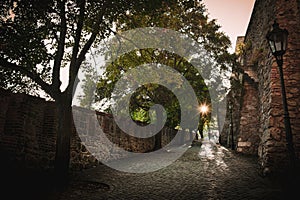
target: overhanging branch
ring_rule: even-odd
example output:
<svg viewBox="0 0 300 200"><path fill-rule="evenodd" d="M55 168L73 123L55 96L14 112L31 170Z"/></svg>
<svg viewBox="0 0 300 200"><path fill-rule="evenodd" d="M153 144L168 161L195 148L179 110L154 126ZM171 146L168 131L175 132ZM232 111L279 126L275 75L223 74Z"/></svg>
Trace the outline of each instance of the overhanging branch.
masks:
<svg viewBox="0 0 300 200"><path fill-rule="evenodd" d="M52 97L55 99L56 95L53 91L51 85L50 85L41 79L40 77L37 73L30 71L27 69L14 63L11 63L6 60L2 58L0 58L0 67L1 67L7 70L13 70L19 72L28 77L38 84L42 89Z"/></svg>

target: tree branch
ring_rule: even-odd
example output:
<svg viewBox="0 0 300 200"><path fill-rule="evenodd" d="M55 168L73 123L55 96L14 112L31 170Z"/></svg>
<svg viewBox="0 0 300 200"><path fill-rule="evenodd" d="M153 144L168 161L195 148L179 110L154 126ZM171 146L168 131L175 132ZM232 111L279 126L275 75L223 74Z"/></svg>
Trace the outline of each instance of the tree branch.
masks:
<svg viewBox="0 0 300 200"><path fill-rule="evenodd" d="M75 63L77 58L80 46L80 42L83 26L84 21L85 5L86 1L85 0L81 0L83 1L80 1L80 6L79 4L80 10L79 17L78 19L76 32L74 40L75 41L74 44L72 52L71 62L70 66L74 66ZM71 73L71 70L70 71Z"/></svg>
<svg viewBox="0 0 300 200"><path fill-rule="evenodd" d="M79 7L80 7L79 19L78 19L76 32L74 40L75 40L73 50L70 64L69 75L69 81L68 86L66 90L68 92L72 91L74 96L74 92L73 90L75 84L75 89L78 83L80 81L76 79L76 76L78 72L77 65L78 60L77 57L79 52L81 36L83 28L84 20L85 8L86 2L85 0L81 0L80 3ZM72 90L69 89L71 88Z"/></svg>
<svg viewBox="0 0 300 200"><path fill-rule="evenodd" d="M79 19L80 24L78 25L77 30L76 38L78 42L78 44L76 44L76 39L75 41L75 45L73 51L75 50L75 54L72 55L72 57L70 65L69 78L69 82L68 86L66 90L70 92L71 91L73 91L73 87L79 82L76 83L75 80L81 64L82 64L88 51L94 42L96 38L100 31L100 24L105 12L106 8L110 6L112 2L110 1L105 1L106 4L103 5L101 15L100 13L98 19L96 22L94 27L95 27L90 37L84 45L82 49L79 54L79 44L83 25L84 17L84 10L86 2L85 0L83 0L83 1L80 6L80 16L82 16L81 20ZM78 47L75 46L78 45Z"/></svg>
<svg viewBox="0 0 300 200"><path fill-rule="evenodd" d="M76 60L75 64L71 65L70 66L69 81L68 86L66 90L71 91L70 88L74 88L72 87L77 86L78 82L75 81L77 76L77 74L79 70L80 65L81 65L85 58L85 56L87 52L90 48L96 38L97 34L95 33L93 33L87 42L84 46L77 59ZM73 92L73 89L72 90Z"/></svg>
<svg viewBox="0 0 300 200"><path fill-rule="evenodd" d="M60 72L61 62L63 58L65 45L65 41L67 29L66 25L65 6L65 1L61 1L63 2L59 2L60 10L61 10L60 14L61 22L60 37L58 41L58 48L54 62L54 65L52 75L52 83L54 89L59 90L61 84L60 79L60 75L59 77Z"/></svg>
<svg viewBox="0 0 300 200"><path fill-rule="evenodd" d="M52 86L47 83L41 79L39 75L25 68L14 63L11 63L6 60L2 58L0 58L0 67L1 67L7 70L13 70L21 73L26 76L30 78L39 85L40 85L42 89L52 97L55 99L57 95L53 90Z"/></svg>

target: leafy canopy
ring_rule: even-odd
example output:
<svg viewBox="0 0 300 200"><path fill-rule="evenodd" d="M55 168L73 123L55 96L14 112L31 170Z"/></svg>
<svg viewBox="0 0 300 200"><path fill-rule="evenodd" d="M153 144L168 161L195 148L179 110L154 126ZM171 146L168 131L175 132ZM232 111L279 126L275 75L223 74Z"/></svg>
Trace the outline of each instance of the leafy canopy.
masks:
<svg viewBox="0 0 300 200"><path fill-rule="evenodd" d="M230 44L228 37L223 33L219 31L220 26L215 23L215 20L209 20L204 5L197 1L161 1L161 7L147 11L128 11L125 16L117 20L115 33L137 28L154 27L159 27L171 29L182 33L191 38L206 49L208 54L206 59L210 60L223 69L227 69L231 62L233 57L228 51ZM113 92L116 82L129 70L140 65L148 63L160 63L172 67L188 80L196 93L199 103L210 103L210 98L207 86L199 73L188 61L189 58L184 58L174 53L165 51L161 49L148 48L135 50L118 57L118 59L106 66L106 70L97 83L96 101L105 100L112 103L112 97L119 95ZM157 104L163 105L167 112L167 124L171 127L176 127L180 121L180 107L178 101L174 95L163 86L155 84L149 84L139 87L131 98L130 108L132 119L142 121L149 122L149 110L152 105ZM220 81L221 72L211 68L210 73L215 82ZM168 81L172 82L176 85L180 85L180 80L169 77ZM109 59L112 55L106 52L105 56ZM193 106L189 109L198 109ZM207 63L199 61L204 65ZM193 59L203 59L200 57ZM180 41L174 41L175 43Z"/></svg>
<svg viewBox="0 0 300 200"><path fill-rule="evenodd" d="M147 12L160 6L159 2L144 0L131 1L123 0L33 0L2 0L0 6L0 73L1 71L0 87L18 92L36 93L38 88L42 89L53 98L56 99L60 96L60 76L65 76L69 78L68 86L65 91L70 97L74 83L76 86L76 76L80 67L89 51L92 46L97 47L100 41L109 36L114 25L113 24L125 16L127 11L134 12L140 10ZM69 67L69 72L66 74L61 74L61 67Z"/></svg>

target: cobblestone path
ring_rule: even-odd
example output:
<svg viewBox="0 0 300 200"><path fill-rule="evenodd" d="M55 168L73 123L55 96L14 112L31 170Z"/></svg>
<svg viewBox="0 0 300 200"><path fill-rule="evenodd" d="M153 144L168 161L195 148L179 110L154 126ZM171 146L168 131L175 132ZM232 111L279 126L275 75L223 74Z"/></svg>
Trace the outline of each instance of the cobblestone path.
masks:
<svg viewBox="0 0 300 200"><path fill-rule="evenodd" d="M154 172L139 174L120 172L103 165L81 172L72 180L69 188L62 194L55 197L55 199L66 200L72 199L85 200L116 199L158 199L156 200L169 199L228 199L232 200L237 199L285 199L281 189L280 185L270 179L259 176L257 161L254 157L243 156L235 153L223 147L208 141L203 141L202 146L193 146L179 159L167 167Z"/></svg>

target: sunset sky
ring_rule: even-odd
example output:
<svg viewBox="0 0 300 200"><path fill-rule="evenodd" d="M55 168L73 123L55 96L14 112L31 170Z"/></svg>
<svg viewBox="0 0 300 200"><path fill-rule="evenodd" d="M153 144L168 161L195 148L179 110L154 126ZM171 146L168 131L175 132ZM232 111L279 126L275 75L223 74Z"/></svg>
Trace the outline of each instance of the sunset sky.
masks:
<svg viewBox="0 0 300 200"><path fill-rule="evenodd" d="M208 10L209 16L212 19L217 19L217 24L221 25L221 30L229 36L232 43L232 47L231 52L234 49L237 36L244 36L246 32L247 28L251 15L255 0L203 0L204 4Z"/></svg>

